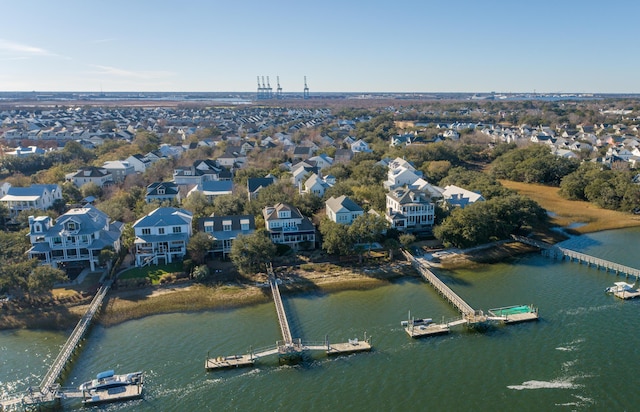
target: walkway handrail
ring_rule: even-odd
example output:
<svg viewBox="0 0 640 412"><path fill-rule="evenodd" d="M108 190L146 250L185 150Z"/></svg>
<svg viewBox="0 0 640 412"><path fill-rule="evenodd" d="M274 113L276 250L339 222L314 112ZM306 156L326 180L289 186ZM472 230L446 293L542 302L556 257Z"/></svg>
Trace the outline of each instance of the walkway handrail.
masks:
<svg viewBox="0 0 640 412"><path fill-rule="evenodd" d="M83 336L92 320L93 317L100 308L104 298L113 283L109 280L99 288L90 305L87 311L80 320L58 354L52 365L40 383L40 391L44 393L47 392L57 379L79 341Z"/></svg>
<svg viewBox="0 0 640 412"><path fill-rule="evenodd" d="M281 297L274 273L272 267L269 265L267 269L269 276L269 281L274 301L283 339L286 345L290 345L293 344L293 340Z"/></svg>
<svg viewBox="0 0 640 412"><path fill-rule="evenodd" d="M476 312L473 308L454 292L432 272L419 262L407 251L403 250L403 254L428 282L458 309L461 313L467 317L473 318L476 314Z"/></svg>

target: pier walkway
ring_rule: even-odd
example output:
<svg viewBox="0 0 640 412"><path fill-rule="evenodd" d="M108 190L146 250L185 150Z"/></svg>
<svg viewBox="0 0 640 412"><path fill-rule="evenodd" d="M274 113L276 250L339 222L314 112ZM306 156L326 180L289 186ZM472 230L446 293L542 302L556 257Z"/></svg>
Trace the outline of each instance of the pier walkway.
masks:
<svg viewBox="0 0 640 412"><path fill-rule="evenodd" d="M409 252L403 251L404 256L410 261L412 265L422 276L430 284L447 300L460 312L467 323L476 323L486 321L486 318L481 310L476 310L454 292L443 282L424 264L419 261L412 255Z"/></svg>
<svg viewBox="0 0 640 412"><path fill-rule="evenodd" d="M14 396L9 399L0 401L0 406L3 408L19 405L34 405L52 402L59 398L74 397L73 394L68 393L61 389L56 383L70 358L88 329L94 316L100 309L104 299L112 284L111 280L104 283L99 289L93 299L87 311L80 320L65 343L48 371L42 379L38 387L28 389L25 393Z"/></svg>
<svg viewBox="0 0 640 412"><path fill-rule="evenodd" d="M603 269L608 272L614 272L616 275L621 274L627 277L631 276L640 281L640 270L635 268L623 265L569 249L549 244L525 237L513 235L514 240L537 247L541 250L542 254L551 258L562 259L566 258L572 262L576 262L580 264L585 264L589 267L593 266L599 269Z"/></svg>
<svg viewBox="0 0 640 412"><path fill-rule="evenodd" d="M253 365L257 359L277 354L281 358L294 358L306 351L324 351L328 355L346 354L371 350L370 340L365 336L364 340L352 339L345 343L330 344L327 337L324 342L306 343L298 338L293 338L279 289L277 279L270 263L266 266L270 286L273 297L283 341L277 341L275 345L250 351L248 354L225 356L211 357L207 356L205 363L205 370L221 369Z"/></svg>
<svg viewBox="0 0 640 412"><path fill-rule="evenodd" d="M416 338L444 334L450 332L450 327L464 324L471 326L489 321L495 321L510 324L539 319L538 310L532 305L525 305L513 306L489 310L489 314L485 315L483 311L474 309L467 302L454 292L430 270L426 261L422 259L417 259L410 253L404 250L403 254L411 264L433 288L455 307L461 313L462 317L438 324L432 323L430 319L409 319L401 323L405 326L405 331L412 337Z"/></svg>

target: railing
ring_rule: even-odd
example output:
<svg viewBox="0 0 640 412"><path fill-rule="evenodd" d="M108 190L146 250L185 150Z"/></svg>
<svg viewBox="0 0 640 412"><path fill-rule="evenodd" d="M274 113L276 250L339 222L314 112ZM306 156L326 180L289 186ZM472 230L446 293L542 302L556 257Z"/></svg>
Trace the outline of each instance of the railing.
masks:
<svg viewBox="0 0 640 412"><path fill-rule="evenodd" d="M432 272L419 262L408 252L403 250L403 253L407 259L411 262L412 266L418 270L426 281L432 284L437 291L451 303L465 316L473 320L477 316L482 316L482 312L475 310L454 292Z"/></svg>
<svg viewBox="0 0 640 412"><path fill-rule="evenodd" d="M292 337L284 309L279 290L275 277L270 276L270 280L269 280L274 301L281 330L282 335L284 340L286 344L292 344Z"/></svg>
<svg viewBox="0 0 640 412"><path fill-rule="evenodd" d="M69 358L73 352L79 341L83 336L95 313L100 309L102 302L108 291L111 285L112 281L107 281L98 291L94 297L87 312L83 316L76 326L47 373L42 380L40 384L40 391L44 393L48 391L58 378Z"/></svg>

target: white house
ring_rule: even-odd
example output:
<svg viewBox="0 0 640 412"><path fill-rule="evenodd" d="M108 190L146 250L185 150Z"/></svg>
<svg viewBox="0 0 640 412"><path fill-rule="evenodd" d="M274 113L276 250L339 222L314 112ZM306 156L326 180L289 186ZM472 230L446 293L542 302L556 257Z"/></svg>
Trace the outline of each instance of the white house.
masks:
<svg viewBox="0 0 640 412"><path fill-rule="evenodd" d="M395 228L400 231L415 231L430 230L434 222L435 210L434 205L426 194L420 191L406 188L398 188L387 193L386 198L386 206L385 217L390 223L392 228Z"/></svg>
<svg viewBox="0 0 640 412"><path fill-rule="evenodd" d="M66 175L67 180L72 181L76 187L80 187L88 183L94 183L101 188L107 184L114 182L113 181L112 175L103 168L91 167L85 167L78 170L77 172Z"/></svg>
<svg viewBox="0 0 640 412"><path fill-rule="evenodd" d="M29 257L39 259L41 263L64 269L75 267L89 267L93 272L98 264L100 252L106 247L112 247L115 252L120 251L120 237L124 226L119 222L110 222L109 216L90 205L84 207L72 209L59 217L55 222L52 218L47 216L29 217L29 235L32 246L27 253Z"/></svg>
<svg viewBox="0 0 640 412"><path fill-rule="evenodd" d="M302 193L313 194L319 197L324 196L325 190L332 186L324 180L319 176L314 173L304 182Z"/></svg>
<svg viewBox="0 0 640 412"><path fill-rule="evenodd" d="M108 161L104 162L102 168L112 175L113 182L123 182L127 176L136 173L134 166L125 161L116 160L118 161Z"/></svg>
<svg viewBox="0 0 640 412"><path fill-rule="evenodd" d="M209 202L213 202L214 198L218 196L225 195L229 195L233 193L233 181L229 180L224 180L220 181L205 181L197 185L192 189L188 192L187 197L196 192L201 192L206 197Z"/></svg>
<svg viewBox="0 0 640 412"><path fill-rule="evenodd" d="M369 146L364 140L360 139L351 144L350 148L354 153L363 152L367 153L372 151Z"/></svg>
<svg viewBox="0 0 640 412"><path fill-rule="evenodd" d="M0 200L10 211L10 216L13 217L24 210L34 209L45 210L53 206L55 200L62 200L62 191L60 186L56 184L35 184L28 187L8 187L4 196Z"/></svg>
<svg viewBox="0 0 640 412"><path fill-rule="evenodd" d="M324 153L319 155L309 158L309 160L315 162L317 168L320 170L327 168L333 165L334 161L335 160Z"/></svg>
<svg viewBox="0 0 640 412"><path fill-rule="evenodd" d="M135 252L136 266L144 266L148 264L170 263L183 258L186 254L186 248L192 233L192 216L191 212L181 209L169 207L162 207L156 209L134 223L133 227L135 235Z"/></svg>
<svg viewBox="0 0 640 412"><path fill-rule="evenodd" d="M463 208L468 205L476 202L485 200L481 194L461 188L457 186L453 185L445 186L444 191L442 194L444 201L450 206Z"/></svg>
<svg viewBox="0 0 640 412"><path fill-rule="evenodd" d="M303 247L310 248L315 248L315 228L309 218L303 216L298 209L291 205L283 203L279 203L274 206L263 209L263 215L265 222L265 226L270 235L272 242L279 244L285 244L294 249Z"/></svg>
<svg viewBox="0 0 640 412"><path fill-rule="evenodd" d="M325 202L326 210L326 214L330 220L337 223L349 225L359 216L363 214L364 210L347 196L343 195L337 198L331 197Z"/></svg>

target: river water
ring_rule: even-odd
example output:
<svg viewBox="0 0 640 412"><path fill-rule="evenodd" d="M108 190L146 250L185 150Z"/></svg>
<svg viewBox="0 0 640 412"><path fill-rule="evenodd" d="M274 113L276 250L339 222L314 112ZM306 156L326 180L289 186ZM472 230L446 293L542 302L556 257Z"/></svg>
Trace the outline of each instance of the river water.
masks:
<svg viewBox="0 0 640 412"><path fill-rule="evenodd" d="M283 296L294 336L307 341L321 341L327 334L334 343L369 334L374 346L373 352L333 358L315 352L296 365L279 365L277 357L259 359L256 367L206 373L203 364L208 353L212 356L246 353L250 348L271 345L279 338L279 328L273 303L232 310L153 316L108 328L93 327L62 386L76 386L103 370L114 369L120 373L142 370L146 373L145 399L100 407L106 410L164 411L219 410L258 411L315 411L428 410L442 411L639 410L640 392L637 387L638 339L640 301L621 301L603 292L618 279L611 273L531 254L512 262L437 274L473 307L484 310L502 306L534 303L540 310L541 319L537 322L495 327L481 332L455 326L450 334L413 341L399 325L410 309L414 316L451 319L458 313L426 284L416 279L401 279L374 290ZM0 333L0 387L4 395L37 384L66 338L66 333L15 330ZM640 229L596 233L571 239L564 246L634 267L640 267L637 244ZM79 401L64 401L66 410L82 409Z"/></svg>

